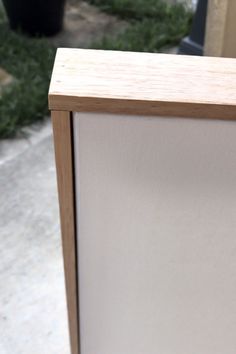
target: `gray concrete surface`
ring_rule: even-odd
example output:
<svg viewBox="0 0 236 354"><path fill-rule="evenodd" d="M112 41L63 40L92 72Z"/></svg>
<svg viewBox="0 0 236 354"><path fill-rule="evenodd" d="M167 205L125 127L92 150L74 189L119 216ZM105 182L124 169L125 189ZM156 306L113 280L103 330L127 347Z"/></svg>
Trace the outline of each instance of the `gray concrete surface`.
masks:
<svg viewBox="0 0 236 354"><path fill-rule="evenodd" d="M51 127L49 121L30 130L29 138L0 142L0 354L69 354L69 347L62 256L60 235L54 157Z"/></svg>
<svg viewBox="0 0 236 354"><path fill-rule="evenodd" d="M62 31L57 35L49 39L57 47L80 47L84 48L88 47L90 43L99 40L103 38L105 34L115 35L120 32L121 32L127 27L127 23L118 19L117 17L109 15L100 11L97 7L91 5L83 1L75 1L69 0L67 3L64 19L64 27Z"/></svg>

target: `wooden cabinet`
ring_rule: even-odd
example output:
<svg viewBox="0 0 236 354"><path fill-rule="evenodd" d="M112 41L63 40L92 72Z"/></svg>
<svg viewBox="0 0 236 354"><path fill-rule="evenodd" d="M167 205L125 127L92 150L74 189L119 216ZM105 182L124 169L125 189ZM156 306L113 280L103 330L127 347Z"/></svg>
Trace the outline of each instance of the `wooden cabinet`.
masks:
<svg viewBox="0 0 236 354"><path fill-rule="evenodd" d="M236 138L236 61L232 59L200 58L159 54L110 52L74 49L60 49L57 54L49 95L49 104L52 111L64 257L72 354L79 354L184 354L235 354L236 308Z"/></svg>

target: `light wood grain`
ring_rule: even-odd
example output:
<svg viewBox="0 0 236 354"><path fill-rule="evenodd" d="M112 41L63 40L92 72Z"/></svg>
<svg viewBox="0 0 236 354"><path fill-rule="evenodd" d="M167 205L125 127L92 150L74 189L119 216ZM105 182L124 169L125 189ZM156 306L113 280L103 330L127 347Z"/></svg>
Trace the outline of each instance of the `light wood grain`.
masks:
<svg viewBox="0 0 236 354"><path fill-rule="evenodd" d="M49 109L91 112L102 112L126 114L159 115L207 118L236 119L236 63L234 59L169 55L165 54L137 53L75 49L58 49L49 94Z"/></svg>
<svg viewBox="0 0 236 354"><path fill-rule="evenodd" d="M72 144L71 121L70 112L52 111L52 117L54 138L55 154L57 173L58 188L60 209L61 228L63 249L65 277L67 296L68 313L71 347L71 354L79 354L79 332L78 309L77 259L76 252L76 242L74 193L73 171L72 150Z"/></svg>
<svg viewBox="0 0 236 354"><path fill-rule="evenodd" d="M224 41L224 36L226 25L227 14L228 6L228 0L223 1L209 0L208 3L207 19L206 26L206 30L204 48L204 54L212 56L222 56Z"/></svg>
<svg viewBox="0 0 236 354"><path fill-rule="evenodd" d="M218 0L208 0L208 11L206 31L204 51L205 55L226 57L235 58L236 56L236 41L235 37L236 31L236 23L235 19L236 9L236 0L226 0L222 1Z"/></svg>

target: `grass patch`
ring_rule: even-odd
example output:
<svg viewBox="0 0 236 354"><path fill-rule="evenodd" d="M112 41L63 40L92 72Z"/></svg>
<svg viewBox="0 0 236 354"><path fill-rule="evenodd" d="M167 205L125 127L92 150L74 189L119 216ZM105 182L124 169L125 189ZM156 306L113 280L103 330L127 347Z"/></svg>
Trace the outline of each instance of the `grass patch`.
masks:
<svg viewBox="0 0 236 354"><path fill-rule="evenodd" d="M94 48L103 49L120 50L137 51L156 52L164 50L164 48L178 45L182 38L189 33L192 19L192 12L183 5L181 4L170 5L162 0L86 0L90 3L96 6L99 6L101 10L119 17L128 21L129 25L125 31L114 37L107 35L100 41L92 44Z"/></svg>
<svg viewBox="0 0 236 354"><path fill-rule="evenodd" d="M167 8L171 8L162 1L158 0L88 0L86 1L95 6L100 7L101 10L114 15L118 16L123 19L129 20L132 19L141 20L146 17L153 18L161 18L162 14L166 11Z"/></svg>
<svg viewBox="0 0 236 354"><path fill-rule="evenodd" d="M48 112L48 103L47 99L48 89L55 53L55 49L45 39L36 39L28 38L20 34L10 31L2 9L0 7L0 66L16 78L14 83L5 89L0 97L0 138L8 138L14 136L17 131L22 127L43 119Z"/></svg>

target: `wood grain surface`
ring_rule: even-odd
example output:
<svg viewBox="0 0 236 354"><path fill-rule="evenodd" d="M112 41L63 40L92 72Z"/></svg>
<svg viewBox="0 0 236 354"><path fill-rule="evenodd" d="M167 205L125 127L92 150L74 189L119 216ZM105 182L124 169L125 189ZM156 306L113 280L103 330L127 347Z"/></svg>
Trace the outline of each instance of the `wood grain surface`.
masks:
<svg viewBox="0 0 236 354"><path fill-rule="evenodd" d="M66 110L82 112L101 112L127 114L156 115L227 119L236 119L236 63L235 59L206 57L180 56L176 55L109 51L78 49L58 49L49 94L49 107L53 110Z"/></svg>
<svg viewBox="0 0 236 354"><path fill-rule="evenodd" d="M236 44L235 40L236 26L235 18L236 8L236 0L226 0L222 1L216 0L208 0L208 7L207 20L204 50L205 55L221 57L236 58Z"/></svg>
<svg viewBox="0 0 236 354"><path fill-rule="evenodd" d="M74 198L73 166L72 153L72 144L71 121L70 112L52 111L52 116L54 139L55 154L57 173L60 213L63 251L65 276L67 296L68 315L70 332L71 352L73 354L79 354L79 331L78 308L77 260L76 251L75 211Z"/></svg>

